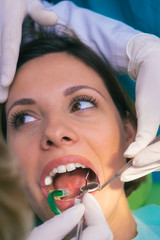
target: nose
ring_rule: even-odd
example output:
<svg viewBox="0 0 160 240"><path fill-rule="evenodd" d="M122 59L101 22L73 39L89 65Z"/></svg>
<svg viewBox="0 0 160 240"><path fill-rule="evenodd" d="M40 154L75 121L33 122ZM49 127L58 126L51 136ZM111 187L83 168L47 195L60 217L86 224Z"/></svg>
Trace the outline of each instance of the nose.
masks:
<svg viewBox="0 0 160 240"><path fill-rule="evenodd" d="M44 125L42 132L41 139L41 144L40 142L41 147L43 150L47 150L51 148L52 147L58 147L56 148L66 145L71 145L77 142L79 138L77 132L74 127L72 123L70 121L68 122L65 118L62 122L59 117L56 121L50 120L50 121L48 120Z"/></svg>

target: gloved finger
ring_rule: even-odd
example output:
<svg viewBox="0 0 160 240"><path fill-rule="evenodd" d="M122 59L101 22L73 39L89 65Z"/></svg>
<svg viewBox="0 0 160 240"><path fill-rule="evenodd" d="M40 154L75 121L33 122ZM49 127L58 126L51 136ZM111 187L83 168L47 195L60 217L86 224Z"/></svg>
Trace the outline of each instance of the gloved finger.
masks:
<svg viewBox="0 0 160 240"><path fill-rule="evenodd" d="M127 158L132 158L134 157L143 149L149 144L152 142L152 141L156 136L158 129L159 125L159 121L157 117L157 122L155 118L154 120L154 124L153 121L150 117L146 116L148 117L144 117L144 119L138 121L138 127L136 137L134 142L130 144L130 145L124 153L124 156ZM151 112L150 115L152 116Z"/></svg>
<svg viewBox="0 0 160 240"><path fill-rule="evenodd" d="M86 193L83 198L82 201L82 202L85 206L86 207L84 217L85 215L85 219L87 223L87 225L95 225L101 221L107 222L106 221L106 220L100 207L98 203L94 197L90 193Z"/></svg>
<svg viewBox="0 0 160 240"><path fill-rule="evenodd" d="M106 239L110 240L113 239L113 235L106 220L100 207L98 203L94 197L91 194L87 193L84 196L82 201L85 206L85 214L84 214L86 222L88 227L84 230L82 235L82 239L92 239L99 240Z"/></svg>
<svg viewBox="0 0 160 240"><path fill-rule="evenodd" d="M132 162L134 166L139 167L149 165L153 163L160 162L160 141L158 142L157 142L148 146L137 154L133 160L133 162Z"/></svg>
<svg viewBox="0 0 160 240"><path fill-rule="evenodd" d="M138 153L134 158L132 164L133 162L133 166L132 166L121 174L121 181L125 181L124 182L133 180L139 178L148 174L155 171L159 171L160 169L160 144L159 137L160 139L159 135L153 142L153 143L149 145Z"/></svg>
<svg viewBox="0 0 160 240"><path fill-rule="evenodd" d="M4 103L7 99L8 95L8 88L7 87L5 88L0 86L0 103Z"/></svg>
<svg viewBox="0 0 160 240"><path fill-rule="evenodd" d="M150 164L146 166L138 167L132 166L126 170L121 174L120 179L123 182L128 182L139 178L147 175L155 171L160 171L160 161L157 162L152 164Z"/></svg>
<svg viewBox="0 0 160 240"><path fill-rule="evenodd" d="M159 67L157 63L158 62L154 60L155 53L156 52L152 51L151 57L152 58L148 57L141 63L139 70L136 85L136 110L138 122L137 123L138 127L137 128L137 132L135 140L135 142L131 144L124 154L125 157L132 158L140 151L148 145L155 137L157 133L160 122L159 100L159 96L160 82L158 77L159 73ZM150 82L153 77L154 79L153 83ZM157 55L157 50L156 53Z"/></svg>
<svg viewBox="0 0 160 240"><path fill-rule="evenodd" d="M22 21L20 24L19 19L15 21L14 22L12 25L8 24L3 30L3 32L1 38L1 50L0 69L0 85L3 87L8 87L11 83L13 80L16 69L17 60L18 60L19 49L21 38L21 29Z"/></svg>
<svg viewBox="0 0 160 240"><path fill-rule="evenodd" d="M56 216L42 224L41 226L34 228L27 240L33 240L37 239L42 240L53 240L51 239L58 240L64 238L67 234L71 232L73 228L77 225L84 213L85 208L83 204L79 204L65 211L61 214Z"/></svg>
<svg viewBox="0 0 160 240"><path fill-rule="evenodd" d="M33 20L42 26L51 26L57 23L57 18L58 20L56 13L52 11L50 11L46 9L45 8L40 1L41 0L31 0L29 1L28 12L29 14Z"/></svg>

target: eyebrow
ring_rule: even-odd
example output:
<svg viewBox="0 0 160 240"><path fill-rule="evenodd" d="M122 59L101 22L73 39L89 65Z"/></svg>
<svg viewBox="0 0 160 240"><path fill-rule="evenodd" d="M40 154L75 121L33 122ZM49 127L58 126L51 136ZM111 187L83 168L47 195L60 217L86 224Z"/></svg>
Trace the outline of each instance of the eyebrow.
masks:
<svg viewBox="0 0 160 240"><path fill-rule="evenodd" d="M90 89L96 91L98 93L104 98L103 94L96 89L88 86L86 85L76 85L78 86L73 86L66 89L65 90L63 93L65 97L66 97L73 94L78 91L82 89ZM14 106L21 105L32 105L36 104L36 101L32 99L28 98L23 98L25 99L20 99L14 102L10 107L6 115L8 116L9 113Z"/></svg>
<svg viewBox="0 0 160 240"><path fill-rule="evenodd" d="M7 113L7 117L9 113L14 106L19 105L32 105L36 104L36 101L32 99L28 98L23 98L25 99L20 99L14 102L10 107Z"/></svg>
<svg viewBox="0 0 160 240"><path fill-rule="evenodd" d="M90 89L95 91L99 94L104 98L103 94L95 88L87 86L88 85L79 85L71 87L70 87L66 89L63 93L65 97L73 94L78 91L82 89Z"/></svg>

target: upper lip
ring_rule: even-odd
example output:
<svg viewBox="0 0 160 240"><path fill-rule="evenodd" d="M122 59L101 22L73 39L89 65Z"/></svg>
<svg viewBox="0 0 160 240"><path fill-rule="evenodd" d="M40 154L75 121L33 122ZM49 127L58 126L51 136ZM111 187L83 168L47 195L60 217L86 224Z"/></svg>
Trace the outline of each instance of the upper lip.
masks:
<svg viewBox="0 0 160 240"><path fill-rule="evenodd" d="M71 163L79 163L85 165L86 167L91 169L96 175L99 179L99 175L96 168L95 167L92 163L92 162L85 158L81 156L73 155L68 155L63 157L51 160L44 168L41 175L40 180L40 185L42 189L45 188L45 179L48 174L49 174L52 169L57 167L61 165L65 165Z"/></svg>

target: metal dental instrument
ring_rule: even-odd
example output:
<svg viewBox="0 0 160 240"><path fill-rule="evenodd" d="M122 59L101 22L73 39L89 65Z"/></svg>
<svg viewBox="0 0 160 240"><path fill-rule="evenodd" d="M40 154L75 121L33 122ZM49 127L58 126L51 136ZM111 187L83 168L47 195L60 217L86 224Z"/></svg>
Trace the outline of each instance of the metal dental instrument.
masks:
<svg viewBox="0 0 160 240"><path fill-rule="evenodd" d="M77 240L82 240L82 233L84 221L84 216L83 216L78 224L77 228L76 239ZM89 175L90 171L90 168L85 178L85 185L84 185L86 189L84 190L82 190L82 194L81 203L83 198L83 197L86 192L88 192L87 188L88 182L87 184L87 179Z"/></svg>
<svg viewBox="0 0 160 240"><path fill-rule="evenodd" d="M117 173L108 181L103 185L100 187L98 182L91 182L84 185L80 188L80 192L81 190L83 194L84 191L91 192L98 190L102 190L104 188L114 180L122 174L120 173L122 173L128 168L132 165L132 163L133 159L130 160L130 161L126 163L123 167L119 169Z"/></svg>

